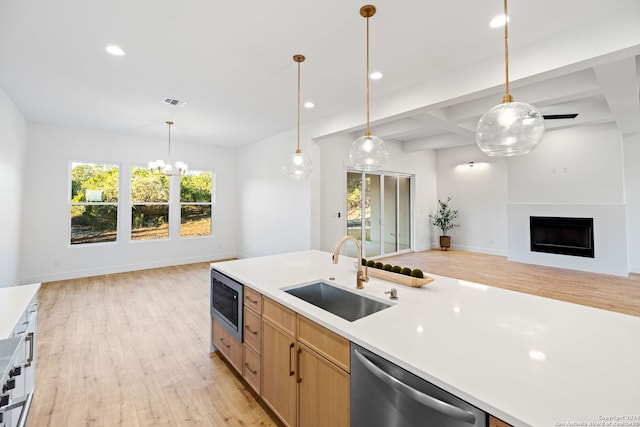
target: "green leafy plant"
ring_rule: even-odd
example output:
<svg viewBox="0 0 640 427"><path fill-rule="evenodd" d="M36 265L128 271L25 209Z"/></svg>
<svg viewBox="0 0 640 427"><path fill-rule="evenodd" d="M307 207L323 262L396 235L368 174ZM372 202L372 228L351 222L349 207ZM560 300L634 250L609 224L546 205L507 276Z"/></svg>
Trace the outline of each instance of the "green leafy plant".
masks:
<svg viewBox="0 0 640 427"><path fill-rule="evenodd" d="M441 229L442 231L442 235L447 235L448 230L460 226L455 221L458 215L458 210L452 210L449 205L451 198L449 197L444 202L439 199L438 202L439 206L437 214L429 216L433 225Z"/></svg>

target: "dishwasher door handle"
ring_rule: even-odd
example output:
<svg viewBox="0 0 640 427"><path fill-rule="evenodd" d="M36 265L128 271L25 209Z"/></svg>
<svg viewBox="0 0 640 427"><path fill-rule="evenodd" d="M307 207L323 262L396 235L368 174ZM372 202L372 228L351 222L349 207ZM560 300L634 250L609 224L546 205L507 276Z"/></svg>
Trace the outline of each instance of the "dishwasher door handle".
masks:
<svg viewBox="0 0 640 427"><path fill-rule="evenodd" d="M355 348L354 353L355 357L361 362L366 369L386 384L395 390L403 393L415 401L429 408L453 418L474 425L475 421L475 417L472 413L428 395L408 385L379 368L364 355Z"/></svg>

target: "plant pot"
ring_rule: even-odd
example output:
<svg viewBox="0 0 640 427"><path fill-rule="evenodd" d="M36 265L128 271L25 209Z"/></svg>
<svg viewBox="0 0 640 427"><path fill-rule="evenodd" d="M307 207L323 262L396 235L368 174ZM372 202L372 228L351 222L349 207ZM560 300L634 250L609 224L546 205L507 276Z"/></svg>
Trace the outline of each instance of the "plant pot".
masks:
<svg viewBox="0 0 640 427"><path fill-rule="evenodd" d="M441 250L443 250L445 251L449 249L451 245L451 237L449 236L440 236L440 244Z"/></svg>

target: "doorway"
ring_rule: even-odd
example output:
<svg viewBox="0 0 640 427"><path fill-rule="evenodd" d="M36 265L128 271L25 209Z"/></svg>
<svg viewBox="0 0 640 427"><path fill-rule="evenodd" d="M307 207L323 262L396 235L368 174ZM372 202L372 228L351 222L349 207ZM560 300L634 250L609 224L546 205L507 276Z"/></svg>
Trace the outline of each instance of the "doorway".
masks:
<svg viewBox="0 0 640 427"><path fill-rule="evenodd" d="M396 254L412 250L412 202L411 198L412 176L398 173L367 172L349 171L347 173L346 191L347 197L347 234L354 237L361 242L364 257L371 258L386 255ZM357 256L354 248L348 247L346 253L350 256Z"/></svg>

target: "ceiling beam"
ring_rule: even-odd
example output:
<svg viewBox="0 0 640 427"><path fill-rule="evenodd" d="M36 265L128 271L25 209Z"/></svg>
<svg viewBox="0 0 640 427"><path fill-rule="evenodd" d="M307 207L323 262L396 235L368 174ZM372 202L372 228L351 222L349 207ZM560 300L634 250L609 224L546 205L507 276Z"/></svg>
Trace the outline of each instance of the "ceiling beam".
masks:
<svg viewBox="0 0 640 427"><path fill-rule="evenodd" d="M636 66L636 60L633 56L619 61L598 66L594 68L596 76L599 81L608 104L611 111L619 128L623 134L630 134L640 132L640 99L638 85L638 76Z"/></svg>

